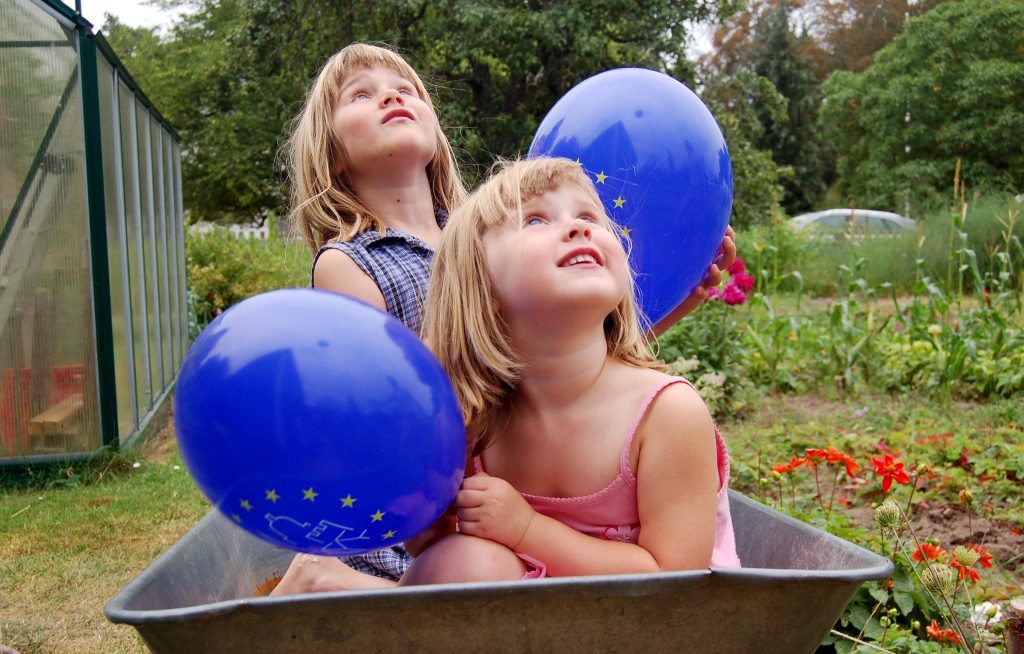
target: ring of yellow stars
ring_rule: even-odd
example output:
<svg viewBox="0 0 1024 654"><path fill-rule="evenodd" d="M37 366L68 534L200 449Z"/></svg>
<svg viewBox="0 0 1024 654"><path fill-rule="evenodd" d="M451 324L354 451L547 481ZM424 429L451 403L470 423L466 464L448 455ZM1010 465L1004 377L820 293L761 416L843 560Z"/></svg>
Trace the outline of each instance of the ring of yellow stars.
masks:
<svg viewBox="0 0 1024 654"><path fill-rule="evenodd" d="M251 503L248 500L244 499L240 501L240 506L246 510L251 511L253 507Z"/></svg>
<svg viewBox="0 0 1024 654"><path fill-rule="evenodd" d="M621 227L621 231L624 236L630 236L631 232L632 232L631 228L627 227L623 227L622 229Z"/></svg>
<svg viewBox="0 0 1024 654"><path fill-rule="evenodd" d="M312 502L315 501L315 497L320 494L315 492L311 486L310 488L303 490L303 500L308 500Z"/></svg>
<svg viewBox="0 0 1024 654"><path fill-rule="evenodd" d="M353 508L356 498L353 498L349 493L345 498L341 498L342 506L346 508Z"/></svg>
<svg viewBox="0 0 1024 654"><path fill-rule="evenodd" d="M394 537L395 533L393 530L390 530L384 533L382 538L386 540Z"/></svg>
<svg viewBox="0 0 1024 654"><path fill-rule="evenodd" d="M625 203L625 199L621 197L621 195L615 199L614 202L616 208L622 208Z"/></svg>
<svg viewBox="0 0 1024 654"><path fill-rule="evenodd" d="M596 179L597 183L604 183L608 176L601 171L601 172L596 175Z"/></svg>
<svg viewBox="0 0 1024 654"><path fill-rule="evenodd" d="M386 514L385 513L378 510L377 512L371 515L371 521L374 522L381 521Z"/></svg>
<svg viewBox="0 0 1024 654"><path fill-rule="evenodd" d="M241 518L240 515L236 514L232 514L232 516L231 516L233 520L239 523L241 522Z"/></svg>
<svg viewBox="0 0 1024 654"><path fill-rule="evenodd" d="M276 489L270 489L265 492L266 499L272 502L276 502L280 497L276 492Z"/></svg>

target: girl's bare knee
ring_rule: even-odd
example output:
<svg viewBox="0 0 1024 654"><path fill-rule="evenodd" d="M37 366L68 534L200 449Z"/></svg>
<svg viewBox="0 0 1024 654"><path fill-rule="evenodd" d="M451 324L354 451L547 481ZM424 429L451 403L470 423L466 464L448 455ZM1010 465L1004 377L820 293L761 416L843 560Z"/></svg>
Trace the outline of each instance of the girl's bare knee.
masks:
<svg viewBox="0 0 1024 654"><path fill-rule="evenodd" d="M527 569L524 563L508 548L492 541L461 534L454 534L437 542L421 555L403 577L401 585L420 584L455 583L508 580L522 578Z"/></svg>

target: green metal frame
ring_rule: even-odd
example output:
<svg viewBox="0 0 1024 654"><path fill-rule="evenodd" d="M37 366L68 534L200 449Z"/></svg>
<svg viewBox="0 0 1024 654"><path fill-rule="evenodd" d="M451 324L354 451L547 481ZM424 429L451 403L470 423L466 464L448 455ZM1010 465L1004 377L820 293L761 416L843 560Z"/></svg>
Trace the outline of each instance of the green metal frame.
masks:
<svg viewBox="0 0 1024 654"><path fill-rule="evenodd" d="M103 446L119 446L119 427L117 417L115 358L111 305L106 225L105 191L103 174L102 123L100 116L96 42L90 30L79 29L79 53L81 66L84 138L90 245L92 269L93 312L97 355L97 389L100 424Z"/></svg>

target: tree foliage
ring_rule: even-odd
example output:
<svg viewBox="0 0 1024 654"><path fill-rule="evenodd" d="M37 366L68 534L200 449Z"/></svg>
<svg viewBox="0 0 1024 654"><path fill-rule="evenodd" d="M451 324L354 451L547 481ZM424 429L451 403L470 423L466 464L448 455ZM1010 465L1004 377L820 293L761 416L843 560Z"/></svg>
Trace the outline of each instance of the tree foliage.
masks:
<svg viewBox="0 0 1024 654"><path fill-rule="evenodd" d="M838 165L845 195L858 198L863 206L902 207L906 197L950 188L958 162L962 165L961 177L971 186L987 185L1020 191L1024 182L1024 66L1024 5L1015 0L952 0L919 17L907 21L904 32L878 53L873 64L861 73L837 72L823 86L825 102L820 119L839 155Z"/></svg>
<svg viewBox="0 0 1024 654"><path fill-rule="evenodd" d="M785 0L761 0L752 4L749 11L738 14L720 28L715 37L717 49L710 63L711 70L718 72L722 79L729 79L742 74L754 74L770 82L786 101L785 111L780 112L770 104L756 106L755 111L762 128L755 142L756 149L770 152L775 163L788 174L780 177L783 192L780 201L789 214L810 209L821 199L832 180L832 162L816 128L817 113L820 102L817 80L806 52L813 44L806 34L797 37L791 26L791 4Z"/></svg>
<svg viewBox="0 0 1024 654"><path fill-rule="evenodd" d="M442 121L471 178L497 156L515 156L524 150L541 119L562 94L584 78L613 67L640 66L657 69L692 84L694 71L684 52L688 22L712 18L732 5L711 0L602 0L580 3L569 0L475 0L467 3L432 0L378 0L374 2L324 2L320 0L162 0L169 5L187 4L191 9L175 26L170 37L136 56L137 36L111 26L108 36L116 51L124 54L129 69L182 137L185 202L196 219L257 219L285 205L284 172L278 152L290 122L301 106L306 88L325 59L348 43L356 40L387 43L403 54L432 88Z"/></svg>

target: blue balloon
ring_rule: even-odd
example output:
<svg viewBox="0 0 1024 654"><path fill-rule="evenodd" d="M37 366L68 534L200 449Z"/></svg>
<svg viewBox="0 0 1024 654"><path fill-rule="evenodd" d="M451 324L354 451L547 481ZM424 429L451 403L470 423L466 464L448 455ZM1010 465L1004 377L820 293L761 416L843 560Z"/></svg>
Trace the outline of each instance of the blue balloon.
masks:
<svg viewBox="0 0 1024 654"><path fill-rule="evenodd" d="M626 68L599 73L575 86L554 105L538 128L528 153L578 160L593 180L608 214L632 240L630 259L637 278L638 297L642 310L654 324L684 300L703 279L720 246L727 227L732 204L733 179L729 154L722 133L709 110L688 87L664 74L646 69Z"/></svg>
<svg viewBox="0 0 1024 654"><path fill-rule="evenodd" d="M258 537L297 551L336 556L356 554L398 544L430 526L448 507L460 486L466 460L466 443L461 413L445 371L412 331L393 318L361 302L329 291L290 289L264 293L237 304L215 319L194 342L183 363L175 394L175 424L183 459L200 489L223 514Z"/></svg>

